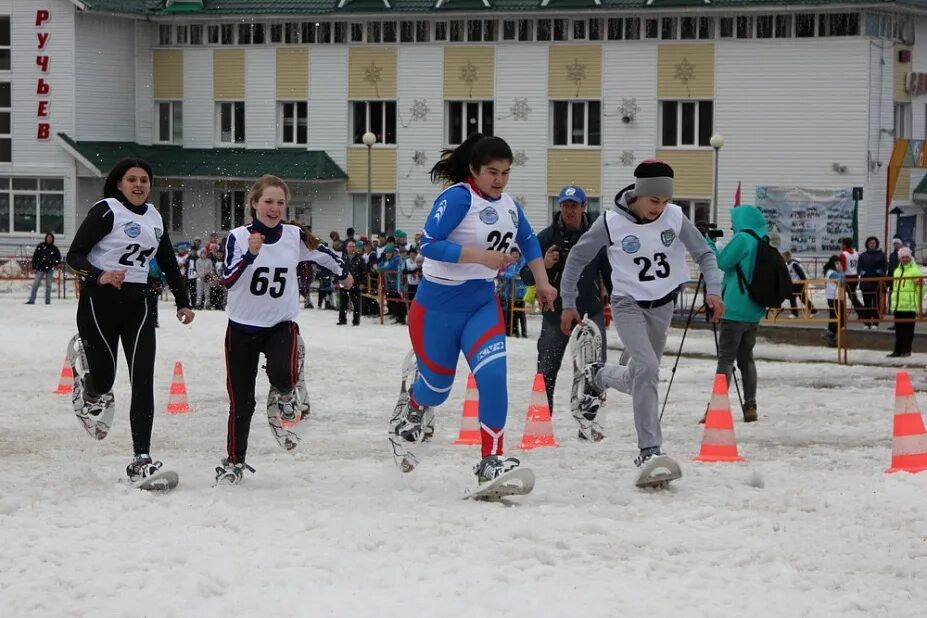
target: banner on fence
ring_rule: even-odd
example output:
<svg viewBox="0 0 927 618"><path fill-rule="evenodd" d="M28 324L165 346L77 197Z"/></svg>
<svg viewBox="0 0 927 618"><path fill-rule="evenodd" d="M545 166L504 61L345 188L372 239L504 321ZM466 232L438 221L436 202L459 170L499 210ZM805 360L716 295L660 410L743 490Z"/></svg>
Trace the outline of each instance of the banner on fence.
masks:
<svg viewBox="0 0 927 618"><path fill-rule="evenodd" d="M819 253L839 251L841 238L853 236L854 204L851 188L832 190L820 190L795 187L756 186L756 205L763 213L767 221L770 242L781 251L790 251L794 253Z"/></svg>

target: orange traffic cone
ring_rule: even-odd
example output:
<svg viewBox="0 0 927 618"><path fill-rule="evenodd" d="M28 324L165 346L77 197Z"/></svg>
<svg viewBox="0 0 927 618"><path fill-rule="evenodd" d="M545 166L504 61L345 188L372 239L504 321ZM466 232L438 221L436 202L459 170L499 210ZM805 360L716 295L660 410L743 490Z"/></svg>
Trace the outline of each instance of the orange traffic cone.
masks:
<svg viewBox="0 0 927 618"><path fill-rule="evenodd" d="M544 380L542 373L537 373L535 377L522 440L518 448L526 450L541 447L559 447L552 432L551 414L547 398Z"/></svg>
<svg viewBox="0 0 927 618"><path fill-rule="evenodd" d="M471 373L468 378L466 396L463 408L461 426L458 438L452 443L459 445L477 445L481 444L481 439L478 415L479 396L474 375Z"/></svg>
<svg viewBox="0 0 927 618"><path fill-rule="evenodd" d="M915 473L927 470L927 434L922 416L917 404L916 399L910 379L906 372L900 370L896 377L896 398L894 420L891 467L884 472L891 473L902 471Z"/></svg>
<svg viewBox="0 0 927 618"><path fill-rule="evenodd" d="M56 394L67 394L72 393L73 387L73 380L74 374L66 355L62 369L60 373L59 383L56 390L53 392Z"/></svg>
<svg viewBox="0 0 927 618"><path fill-rule="evenodd" d="M175 363L167 408L166 409L167 413L174 414L191 412L192 409L187 400L187 393L183 375L182 363L178 361Z"/></svg>
<svg viewBox="0 0 927 618"><path fill-rule="evenodd" d="M715 377L710 405L706 414L704 434L699 455L693 458L694 461L707 462L726 462L745 461L739 456L734 432L726 376L719 373Z"/></svg>

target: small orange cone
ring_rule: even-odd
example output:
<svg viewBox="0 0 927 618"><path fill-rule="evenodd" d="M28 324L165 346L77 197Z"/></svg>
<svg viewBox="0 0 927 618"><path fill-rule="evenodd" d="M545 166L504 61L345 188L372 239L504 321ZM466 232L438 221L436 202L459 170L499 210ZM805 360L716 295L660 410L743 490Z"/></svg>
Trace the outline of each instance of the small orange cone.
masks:
<svg viewBox="0 0 927 618"><path fill-rule="evenodd" d="M466 396L463 408L461 426L458 438L452 443L459 445L477 445L481 444L481 437L478 417L479 397L474 375L471 373L468 378Z"/></svg>
<svg viewBox="0 0 927 618"><path fill-rule="evenodd" d="M73 380L74 374L66 355L60 375L58 387L54 392L56 394L67 394L72 393L73 387Z"/></svg>
<svg viewBox="0 0 927 618"><path fill-rule="evenodd" d="M547 398L544 379L542 373L537 373L535 377L522 440L519 446L520 449L527 450L540 447L557 447L560 445L555 440L552 429L551 414Z"/></svg>
<svg viewBox="0 0 927 618"><path fill-rule="evenodd" d="M726 377L719 373L715 377L710 405L706 414L704 434L699 455L693 458L694 461L707 462L726 462L745 461L739 455L735 438Z"/></svg>
<svg viewBox="0 0 927 618"><path fill-rule="evenodd" d="M169 398L166 410L168 414L175 414L192 412L192 409L187 400L187 393L183 375L183 371L181 361L176 361L174 368L172 382L170 388Z"/></svg>
<svg viewBox="0 0 927 618"><path fill-rule="evenodd" d="M891 467L887 469L885 473L903 472L916 473L927 470L927 434L922 416L917 404L916 399L909 376L905 371L899 371L896 377L896 398L893 431L893 437Z"/></svg>

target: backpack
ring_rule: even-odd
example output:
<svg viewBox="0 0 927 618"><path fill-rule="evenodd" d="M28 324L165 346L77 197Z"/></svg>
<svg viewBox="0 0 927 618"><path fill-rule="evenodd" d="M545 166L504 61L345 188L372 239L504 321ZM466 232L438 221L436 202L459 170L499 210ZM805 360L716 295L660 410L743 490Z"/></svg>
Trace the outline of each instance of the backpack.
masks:
<svg viewBox="0 0 927 618"><path fill-rule="evenodd" d="M747 233L757 239L758 243L752 281L747 281L740 266L735 266L741 291L747 293L751 300L764 307L779 307L781 303L791 296L793 284L789 275L789 272L781 253L769 243L768 237L761 238L751 230L743 230Z"/></svg>

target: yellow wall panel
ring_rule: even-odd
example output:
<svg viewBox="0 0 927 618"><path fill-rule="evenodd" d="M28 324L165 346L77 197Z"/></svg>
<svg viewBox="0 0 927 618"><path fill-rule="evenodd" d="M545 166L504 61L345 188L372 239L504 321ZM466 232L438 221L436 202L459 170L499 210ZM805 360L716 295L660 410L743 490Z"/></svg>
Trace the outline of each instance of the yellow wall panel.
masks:
<svg viewBox="0 0 927 618"><path fill-rule="evenodd" d="M588 196L601 196L601 150L593 149L548 149L547 179L547 195L557 195L564 186L570 184L579 184Z"/></svg>
<svg viewBox="0 0 927 618"><path fill-rule="evenodd" d="M228 49L226 50L214 50L213 83L214 91L213 95L215 100L245 100L245 56L244 49Z"/></svg>
<svg viewBox="0 0 927 618"><path fill-rule="evenodd" d="M489 100L494 99L494 47L470 47L444 47L444 98L450 100L464 100L468 99Z"/></svg>
<svg viewBox="0 0 927 618"><path fill-rule="evenodd" d="M183 99L183 50L154 50L153 65L154 99Z"/></svg>
<svg viewBox="0 0 927 618"><path fill-rule="evenodd" d="M358 100L385 99L397 99L396 47L371 46L373 47L350 47L349 52L349 99Z"/></svg>
<svg viewBox="0 0 927 618"><path fill-rule="evenodd" d="M378 148L374 147L372 151L371 162L372 189L374 193L395 192L397 184L397 150L393 148ZM367 192L367 147L349 147L347 153L347 171L348 176L347 187L348 192Z"/></svg>
<svg viewBox="0 0 927 618"><path fill-rule="evenodd" d="M902 168L899 173L897 182L892 200L903 201L909 201L912 199L911 178L911 169Z"/></svg>
<svg viewBox="0 0 927 618"><path fill-rule="evenodd" d="M277 48L276 53L276 95L278 100L307 100L309 93L309 51L307 46L299 48Z"/></svg>
<svg viewBox="0 0 927 618"><path fill-rule="evenodd" d="M689 150L668 149L656 151L656 159L661 160L669 164L674 169L674 194L680 197L691 198L711 198L712 194L713 164L713 150Z"/></svg>
<svg viewBox="0 0 927 618"><path fill-rule="evenodd" d="M549 97L562 99L567 98L595 99L601 97L602 69L602 46L557 45L549 49L548 77L549 81Z"/></svg>
<svg viewBox="0 0 927 618"><path fill-rule="evenodd" d="M658 46L658 97L663 99L714 98L714 43L665 43Z"/></svg>
<svg viewBox="0 0 927 618"><path fill-rule="evenodd" d="M905 90L905 79L907 74L912 71L912 62L903 63L899 62L899 51L906 50L911 51L911 46L897 44L893 46L894 69L893 92L893 101L906 102L911 101L911 95Z"/></svg>

